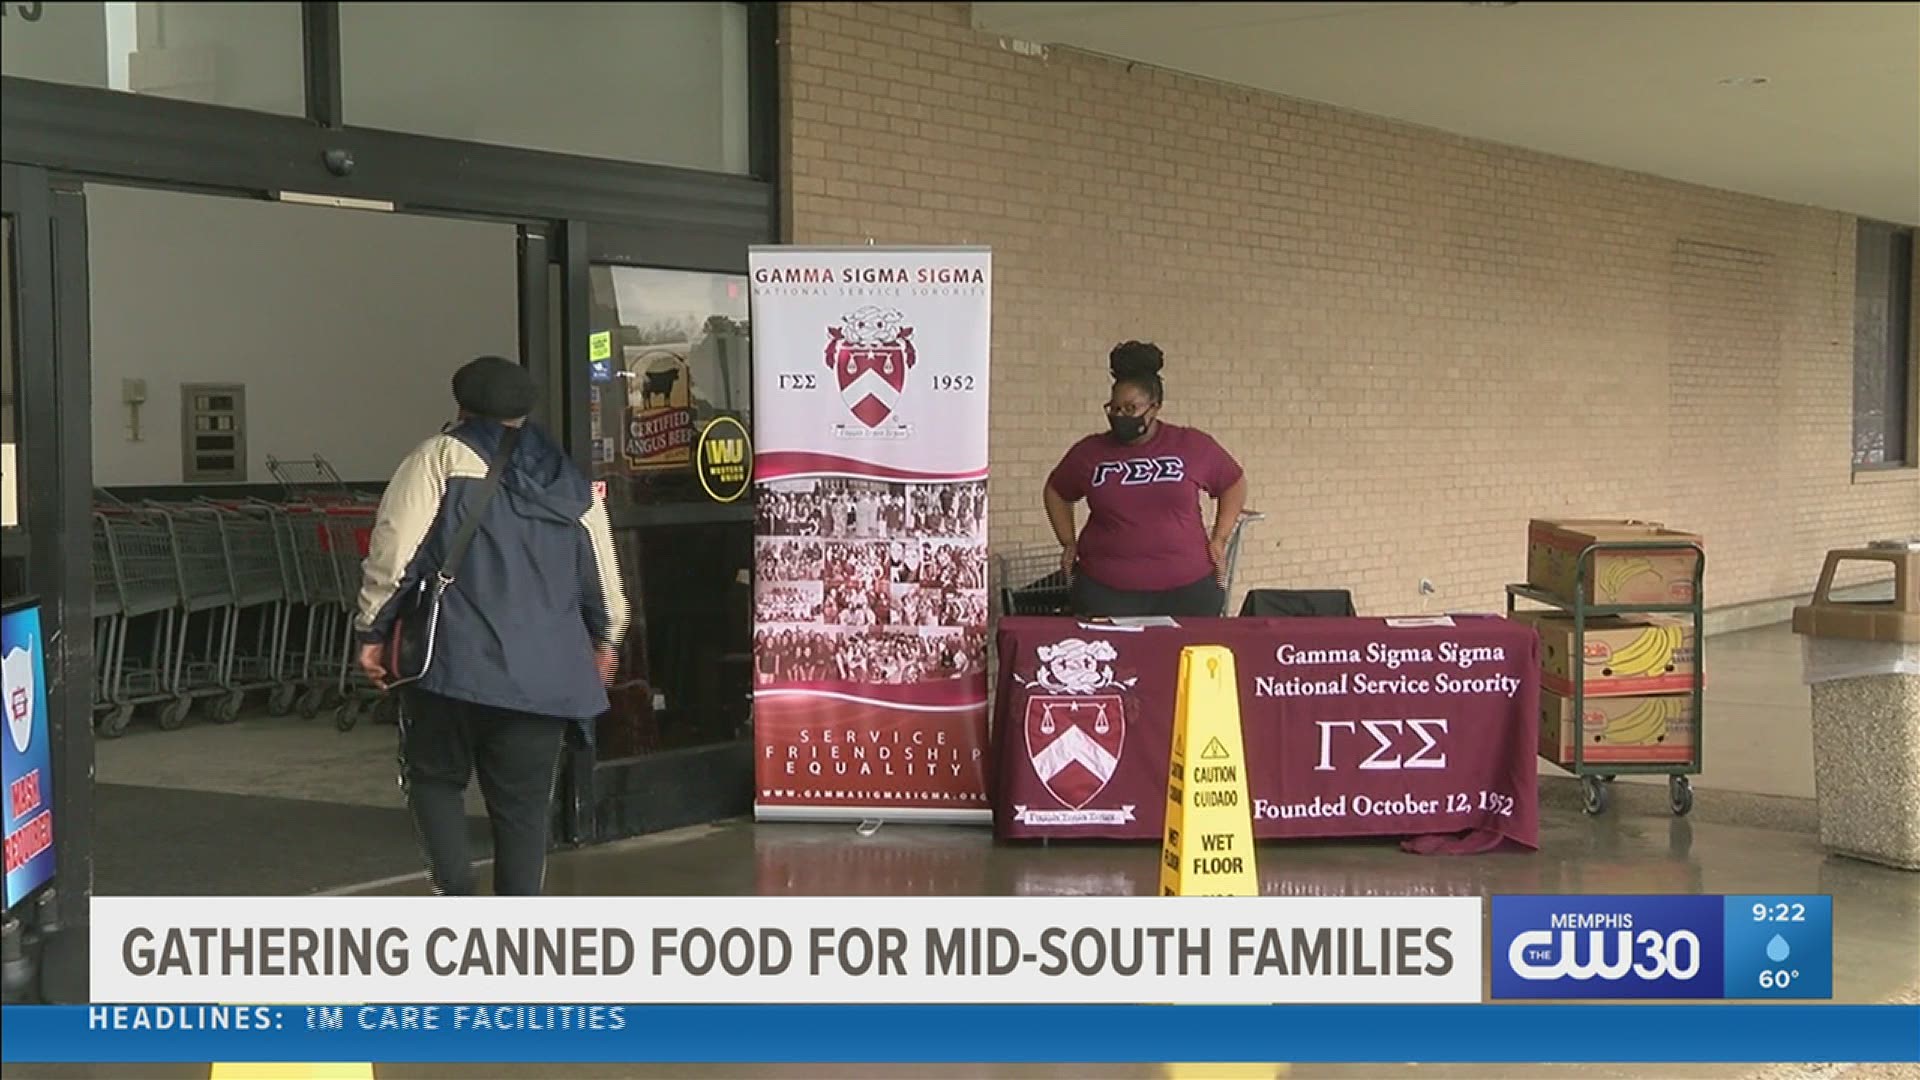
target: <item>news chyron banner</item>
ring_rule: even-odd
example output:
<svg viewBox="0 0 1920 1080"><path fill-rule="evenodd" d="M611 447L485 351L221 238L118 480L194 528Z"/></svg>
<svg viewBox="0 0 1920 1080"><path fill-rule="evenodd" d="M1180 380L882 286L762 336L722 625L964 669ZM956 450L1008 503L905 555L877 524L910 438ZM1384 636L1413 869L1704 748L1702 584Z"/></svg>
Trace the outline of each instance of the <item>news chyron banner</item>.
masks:
<svg viewBox="0 0 1920 1080"><path fill-rule="evenodd" d="M468 1005L565 1006L582 1022L592 1006L763 1004L1056 1004L1477 1003L1483 989L1482 905L1479 897L1177 898L1148 897L788 896L498 897L475 902L434 897L97 897L89 924L91 995L95 1002L126 1005L297 1002L306 1005L442 1005L448 1025L489 1017Z"/></svg>
<svg viewBox="0 0 1920 1080"><path fill-rule="evenodd" d="M915 819L988 822L985 768L987 753L987 457L991 258L985 248L759 248L750 251L757 501L754 652L758 819Z"/></svg>

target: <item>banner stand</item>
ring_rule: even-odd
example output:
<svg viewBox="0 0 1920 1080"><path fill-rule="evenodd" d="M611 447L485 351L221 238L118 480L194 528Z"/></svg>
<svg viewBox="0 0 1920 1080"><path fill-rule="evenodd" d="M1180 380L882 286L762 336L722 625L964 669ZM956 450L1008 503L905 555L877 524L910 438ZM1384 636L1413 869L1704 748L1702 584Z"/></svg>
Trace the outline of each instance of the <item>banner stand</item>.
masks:
<svg viewBox="0 0 1920 1080"><path fill-rule="evenodd" d="M860 248L755 247L749 253L754 371L755 614L754 637L755 818L768 821L926 821L961 824L988 823L987 520L989 346L991 334L991 254L985 248Z"/></svg>

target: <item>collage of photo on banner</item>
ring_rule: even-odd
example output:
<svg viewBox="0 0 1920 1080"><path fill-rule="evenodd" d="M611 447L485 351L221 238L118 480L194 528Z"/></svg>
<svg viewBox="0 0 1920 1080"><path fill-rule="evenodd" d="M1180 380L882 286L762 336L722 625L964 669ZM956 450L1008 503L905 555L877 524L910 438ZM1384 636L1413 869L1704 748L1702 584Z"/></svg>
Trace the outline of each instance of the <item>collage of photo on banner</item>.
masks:
<svg viewBox="0 0 1920 1080"><path fill-rule="evenodd" d="M762 819L908 819L986 822L988 573L987 464L991 259L985 248L776 248L750 252L755 388L756 500L755 653L756 816Z"/></svg>

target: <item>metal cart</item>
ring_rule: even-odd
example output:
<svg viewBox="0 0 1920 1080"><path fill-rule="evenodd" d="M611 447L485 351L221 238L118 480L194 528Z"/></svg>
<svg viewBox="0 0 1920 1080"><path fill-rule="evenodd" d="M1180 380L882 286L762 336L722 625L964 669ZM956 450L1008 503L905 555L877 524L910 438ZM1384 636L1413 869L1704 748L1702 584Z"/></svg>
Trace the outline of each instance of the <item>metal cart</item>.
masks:
<svg viewBox="0 0 1920 1080"><path fill-rule="evenodd" d="M319 505L355 504L369 502L370 498L349 488L335 468L321 456L316 455L309 459L283 459L271 456L265 459L270 475L282 486L286 502Z"/></svg>
<svg viewBox="0 0 1920 1080"><path fill-rule="evenodd" d="M263 690L281 692L281 655L292 586L279 539L281 530L276 520L284 515L277 506L258 502L232 503L208 502L215 508L224 546L233 605L227 612L218 683L228 692L215 703L209 714L217 722L228 723L238 719L247 693Z"/></svg>
<svg viewBox="0 0 1920 1080"><path fill-rule="evenodd" d="M267 709L270 716L283 717L291 713L303 687L306 640L304 613L309 612L314 599L306 574L296 529L312 524L294 516L293 508L273 506L269 515L275 549L282 568L285 585L285 600L280 609L277 639L274 644L271 675L274 685L267 699Z"/></svg>
<svg viewBox="0 0 1920 1080"><path fill-rule="evenodd" d="M99 659L94 698L97 733L104 738L118 738L126 732L139 705L172 700L172 691L166 674L177 626L178 581L170 533L164 518L107 499L92 516L95 651Z"/></svg>
<svg viewBox="0 0 1920 1080"><path fill-rule="evenodd" d="M1070 579L1060 567L1061 550L1057 545L1016 549L995 555L1001 615L1060 615L1069 613ZM1241 510L1229 538L1226 555L1227 571L1221 616L1229 614L1243 532L1248 524L1264 520L1266 515L1259 511Z"/></svg>
<svg viewBox="0 0 1920 1080"><path fill-rule="evenodd" d="M295 554L294 566L300 583L304 617L299 623L297 657L291 632L284 664L290 682L299 687L291 704L304 719L315 719L323 709L335 704L341 659L337 648L342 632L341 621L344 617L339 566L330 549L326 519L319 507L291 507L289 539Z"/></svg>
<svg viewBox="0 0 1920 1080"><path fill-rule="evenodd" d="M167 686L173 697L157 714L163 731L182 727L196 699L218 697L226 699L214 705L212 713L216 719L227 720L238 717L240 698L225 684L233 643L233 618L236 602L224 521L220 512L203 506L154 506L150 508L164 519L172 546L177 584L176 600L180 621L167 671ZM196 648L193 641L196 624L205 632Z"/></svg>
<svg viewBox="0 0 1920 1080"><path fill-rule="evenodd" d="M340 617L339 649L334 699L338 704L335 714L335 727L342 732L353 730L362 715L371 715L380 723L392 719L393 705L389 697L364 676L357 663L353 626L363 574L363 564L369 547L374 519L372 506L334 506L324 511L327 547L333 559Z"/></svg>
<svg viewBox="0 0 1920 1080"><path fill-rule="evenodd" d="M1514 615L1517 600L1523 599L1572 615L1574 635L1569 664L1574 731L1572 773L1581 780L1585 812L1593 816L1604 813L1609 800L1607 785L1619 775L1639 774L1668 776L1670 810L1679 817L1688 814L1694 805L1690 778L1701 773L1704 750L1704 650L1705 638L1703 587L1706 556L1699 542L1655 541L1604 541L1585 546L1578 557L1571 601L1525 584L1506 586L1506 614ZM1587 620L1601 617L1657 614L1691 616L1694 633L1694 674L1691 687L1693 732L1690 760L1683 763L1644 763L1611 762L1589 765L1585 758L1585 657ZM1672 552L1689 549L1695 556L1691 604L1594 605L1587 602L1586 593L1597 553Z"/></svg>

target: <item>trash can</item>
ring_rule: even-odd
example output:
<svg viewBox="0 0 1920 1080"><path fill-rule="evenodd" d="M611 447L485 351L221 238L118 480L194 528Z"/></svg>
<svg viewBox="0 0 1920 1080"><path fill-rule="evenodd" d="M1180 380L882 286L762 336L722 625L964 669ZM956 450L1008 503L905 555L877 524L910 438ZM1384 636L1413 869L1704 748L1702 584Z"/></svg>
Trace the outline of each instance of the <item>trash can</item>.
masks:
<svg viewBox="0 0 1920 1080"><path fill-rule="evenodd" d="M1793 629L1803 640L1806 680L1811 688L1816 793L1821 843L1832 852L1907 870L1920 870L1920 538L1829 552L1812 602L1794 610ZM1894 571L1894 599L1848 603L1832 597L1835 576L1843 563L1889 563Z"/></svg>

